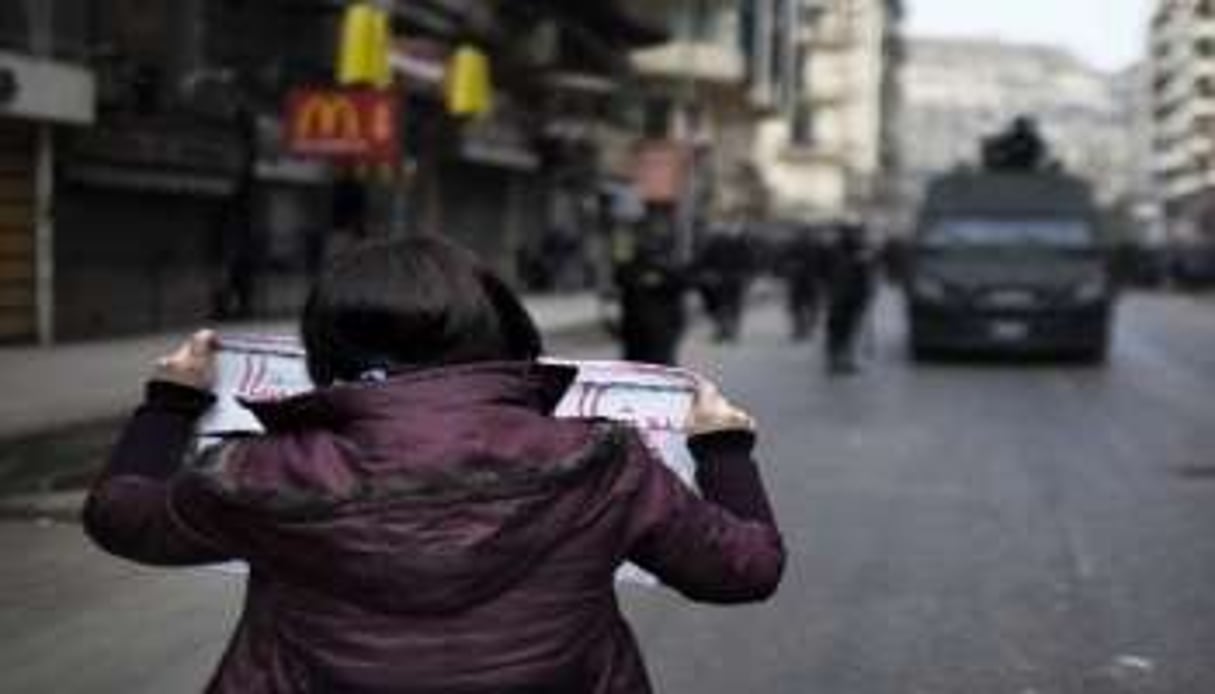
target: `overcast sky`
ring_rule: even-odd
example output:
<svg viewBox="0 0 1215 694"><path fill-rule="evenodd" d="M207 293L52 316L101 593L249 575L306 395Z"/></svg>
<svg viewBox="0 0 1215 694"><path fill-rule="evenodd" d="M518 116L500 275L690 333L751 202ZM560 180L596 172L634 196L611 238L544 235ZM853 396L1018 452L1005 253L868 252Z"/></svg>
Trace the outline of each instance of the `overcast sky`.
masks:
<svg viewBox="0 0 1215 694"><path fill-rule="evenodd" d="M1123 68L1140 58L1145 51L1147 22L1154 0L909 0L909 27L911 35L987 37L995 37L1010 41L1044 43L1065 46L1094 66L1107 69Z"/></svg>

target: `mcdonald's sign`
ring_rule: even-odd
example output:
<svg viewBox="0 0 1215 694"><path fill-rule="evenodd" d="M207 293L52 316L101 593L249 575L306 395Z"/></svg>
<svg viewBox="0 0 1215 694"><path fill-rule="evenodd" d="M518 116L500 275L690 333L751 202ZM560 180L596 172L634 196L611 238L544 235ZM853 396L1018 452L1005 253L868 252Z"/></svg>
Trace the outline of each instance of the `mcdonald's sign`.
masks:
<svg viewBox="0 0 1215 694"><path fill-rule="evenodd" d="M400 156L399 128L400 108L398 98L391 92L368 89L301 89L292 90L288 97L285 121L287 150L298 156L327 158L351 162L394 163Z"/></svg>

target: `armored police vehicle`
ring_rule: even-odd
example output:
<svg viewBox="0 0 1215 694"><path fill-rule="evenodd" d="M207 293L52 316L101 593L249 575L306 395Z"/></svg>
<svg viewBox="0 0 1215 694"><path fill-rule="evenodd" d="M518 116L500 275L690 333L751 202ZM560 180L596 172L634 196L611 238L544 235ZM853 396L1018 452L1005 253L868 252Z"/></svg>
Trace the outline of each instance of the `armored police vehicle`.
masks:
<svg viewBox="0 0 1215 694"><path fill-rule="evenodd" d="M985 167L975 170L959 170L940 177L930 184L910 247L907 287L911 353L918 359L959 351L995 351L1065 355L1102 363L1109 350L1116 293L1109 250L1102 233L1099 213L1090 184L1055 165L1042 165L1043 152L1014 126L1013 132L985 145Z"/></svg>

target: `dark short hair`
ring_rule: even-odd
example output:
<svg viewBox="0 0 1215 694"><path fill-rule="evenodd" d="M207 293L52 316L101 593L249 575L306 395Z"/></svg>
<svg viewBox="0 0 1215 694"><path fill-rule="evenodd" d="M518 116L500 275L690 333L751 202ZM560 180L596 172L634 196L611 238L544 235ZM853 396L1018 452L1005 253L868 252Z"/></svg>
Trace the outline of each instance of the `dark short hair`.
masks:
<svg viewBox="0 0 1215 694"><path fill-rule="evenodd" d="M373 370L394 371L486 361L534 360L542 353L542 341L535 323L515 293L469 250L447 240L430 235L359 243L330 262L313 285L301 318L301 335L307 354L307 367L313 382L323 386L338 381L352 381Z"/></svg>

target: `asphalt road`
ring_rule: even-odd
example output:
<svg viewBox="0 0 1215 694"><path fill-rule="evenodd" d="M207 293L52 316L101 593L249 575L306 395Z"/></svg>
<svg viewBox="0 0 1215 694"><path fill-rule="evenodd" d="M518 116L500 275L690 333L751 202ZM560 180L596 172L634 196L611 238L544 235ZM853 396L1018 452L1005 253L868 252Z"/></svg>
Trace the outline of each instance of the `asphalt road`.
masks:
<svg viewBox="0 0 1215 694"><path fill-rule="evenodd" d="M903 355L898 314L889 303L879 326L875 352L863 376L829 379L814 348L787 342L779 313L771 309L750 317L742 345L719 346L693 339L684 353L689 364L721 379L728 393L751 408L763 427L760 453L792 557L778 598L765 606L723 609L692 605L661 590L626 588L623 600L639 633L658 691L705 694L750 692L851 694L1104 693L1210 694L1215 691L1215 374L1215 302L1175 298L1135 298L1126 304L1113 358L1105 369L1037 364L908 365ZM11 521L0 526L0 692L161 694L198 691L220 651L240 601L239 579L210 570L165 572L141 569L107 558L85 545L75 527Z"/></svg>

